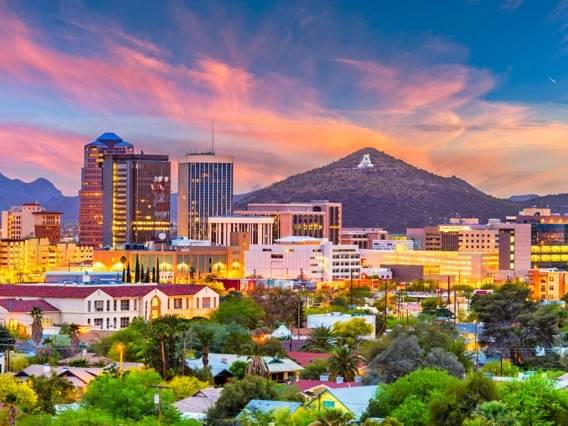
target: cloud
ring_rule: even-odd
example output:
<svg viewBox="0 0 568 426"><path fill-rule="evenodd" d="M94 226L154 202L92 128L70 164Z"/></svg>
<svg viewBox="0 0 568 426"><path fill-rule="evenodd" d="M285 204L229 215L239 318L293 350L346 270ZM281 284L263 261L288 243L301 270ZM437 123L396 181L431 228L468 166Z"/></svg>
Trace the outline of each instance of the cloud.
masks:
<svg viewBox="0 0 568 426"><path fill-rule="evenodd" d="M500 8L505 10L514 11L522 4L524 0L502 0L500 6Z"/></svg>

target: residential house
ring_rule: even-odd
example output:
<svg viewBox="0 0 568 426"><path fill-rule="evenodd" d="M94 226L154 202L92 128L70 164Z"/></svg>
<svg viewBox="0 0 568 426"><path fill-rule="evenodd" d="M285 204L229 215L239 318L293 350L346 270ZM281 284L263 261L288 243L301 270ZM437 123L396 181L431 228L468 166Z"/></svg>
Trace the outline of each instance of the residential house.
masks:
<svg viewBox="0 0 568 426"><path fill-rule="evenodd" d="M370 401L376 394L378 386L360 386L355 389L348 388L331 389L327 389L315 396L306 406L306 408L314 408L318 410L328 408L336 408L346 412L350 412L354 415L355 420L359 420L368 407Z"/></svg>
<svg viewBox="0 0 568 426"><path fill-rule="evenodd" d="M296 415L305 411L303 404L299 402L281 401L262 400L252 399L236 417L237 421L258 411L267 414L282 410L287 410L291 420Z"/></svg>
<svg viewBox="0 0 568 426"><path fill-rule="evenodd" d="M330 389L353 388L363 386L358 382L343 382L331 381L327 380L327 376L320 377L325 380L311 380L301 379L294 383L294 385L299 387L303 395L309 398L316 396L326 390Z"/></svg>
<svg viewBox="0 0 568 426"><path fill-rule="evenodd" d="M274 381L281 382L292 380L297 380L303 367L290 359L284 358L266 356L262 358L267 363L269 370L269 378ZM215 354L209 353L209 363L216 385L222 385L233 375L230 371L230 366L236 361L250 362L247 356L241 356L233 354ZM198 359L187 359L186 364L192 370L204 368L202 358Z"/></svg>
<svg viewBox="0 0 568 426"><path fill-rule="evenodd" d="M204 420L208 409L215 405L220 396L223 389L221 388L207 388L196 392L188 398L178 401L173 404L180 413L183 419L194 419L200 421Z"/></svg>

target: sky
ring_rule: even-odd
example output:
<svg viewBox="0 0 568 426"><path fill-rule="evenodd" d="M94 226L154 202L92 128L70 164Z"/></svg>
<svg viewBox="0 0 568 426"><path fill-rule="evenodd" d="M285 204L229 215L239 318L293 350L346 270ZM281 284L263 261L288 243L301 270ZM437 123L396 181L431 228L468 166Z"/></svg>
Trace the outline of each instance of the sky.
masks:
<svg viewBox="0 0 568 426"><path fill-rule="evenodd" d="M215 151L220 155L235 155L235 193L241 193L326 164L363 147L373 147L433 173L463 178L481 190L499 197L531 193L544 194L568 192L568 0L517 0L249 1L35 0L0 0L0 174L26 181L46 177L67 195L78 194L84 146L105 132L114 132L146 153L167 154L174 160L187 152L207 150L211 144L213 116L215 124Z"/></svg>

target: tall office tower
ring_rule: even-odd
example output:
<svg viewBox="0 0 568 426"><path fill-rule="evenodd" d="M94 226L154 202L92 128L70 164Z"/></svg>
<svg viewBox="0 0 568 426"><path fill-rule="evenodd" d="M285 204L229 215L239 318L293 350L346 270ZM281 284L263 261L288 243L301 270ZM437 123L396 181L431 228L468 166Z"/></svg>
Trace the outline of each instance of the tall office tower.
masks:
<svg viewBox="0 0 568 426"><path fill-rule="evenodd" d="M143 244L149 241L159 241L168 237L170 233L170 219L171 165L168 155L126 154L105 154L103 165L103 246L115 246L119 244Z"/></svg>
<svg viewBox="0 0 568 426"><path fill-rule="evenodd" d="M207 239L209 233L208 226L208 218L214 216L227 216L232 214L233 186L233 176L234 156L216 156L213 152L201 154L188 154L178 158L178 236L199 240Z"/></svg>
<svg viewBox="0 0 568 426"><path fill-rule="evenodd" d="M98 139L84 146L84 166L82 169L82 186L79 192L80 203L79 212L79 241L81 244L92 245L99 248L102 244L103 234L103 164L105 153L128 154L134 153L134 146L113 133L104 133Z"/></svg>

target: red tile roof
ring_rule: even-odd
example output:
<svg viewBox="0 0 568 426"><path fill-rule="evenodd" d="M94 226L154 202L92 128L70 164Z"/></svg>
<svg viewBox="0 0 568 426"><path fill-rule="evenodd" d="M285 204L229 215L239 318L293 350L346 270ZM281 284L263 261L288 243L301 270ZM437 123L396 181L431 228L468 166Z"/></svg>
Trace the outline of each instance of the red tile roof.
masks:
<svg viewBox="0 0 568 426"><path fill-rule="evenodd" d="M298 362L298 363L304 367L311 362L316 359L321 359L326 360L330 358L332 354L326 353L319 353L301 352L297 352L291 351L287 353L288 357L292 358Z"/></svg>
<svg viewBox="0 0 568 426"><path fill-rule="evenodd" d="M1 306L10 312L22 312L26 313L31 312L34 307L36 306L42 309L43 312L59 312L59 310L50 304L42 300L26 300L4 299L0 299L0 306Z"/></svg>
<svg viewBox="0 0 568 426"><path fill-rule="evenodd" d="M293 384L299 387L302 392L307 391L315 387L321 386L325 386L331 389L345 388L356 387L361 386L361 383L353 382L346 382L339 384L335 382L331 381L309 380L301 379Z"/></svg>
<svg viewBox="0 0 568 426"><path fill-rule="evenodd" d="M194 295L206 287L202 285L186 285L173 284L169 285L124 285L102 286L92 286L88 285L82 286L46 285L0 285L0 297L27 297L50 298L79 298L83 299L97 291L100 290L114 298L129 297L141 297L155 290L158 290L169 296L185 296Z"/></svg>

